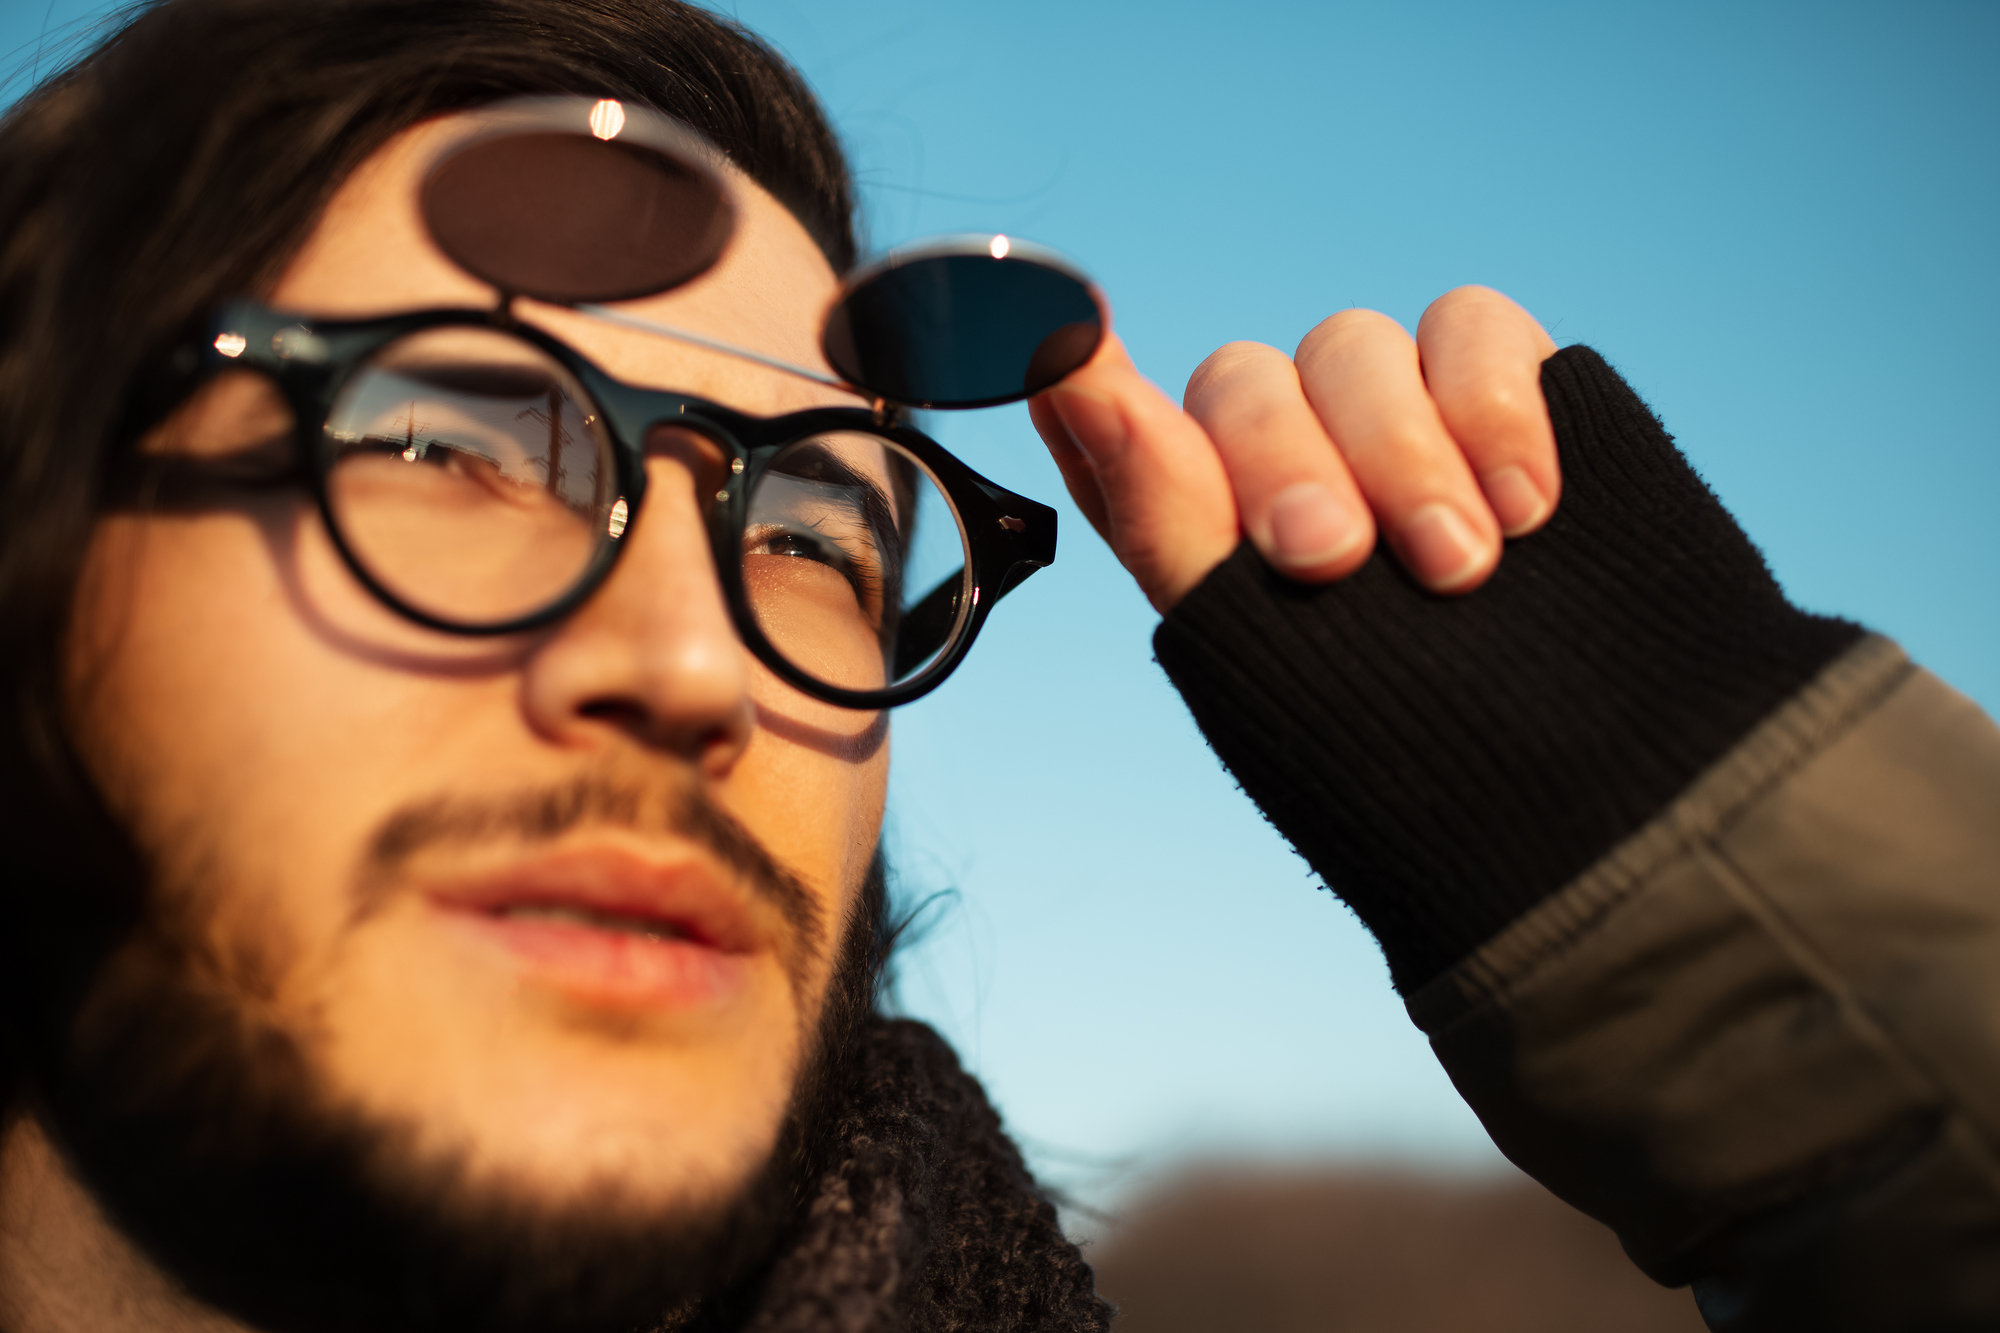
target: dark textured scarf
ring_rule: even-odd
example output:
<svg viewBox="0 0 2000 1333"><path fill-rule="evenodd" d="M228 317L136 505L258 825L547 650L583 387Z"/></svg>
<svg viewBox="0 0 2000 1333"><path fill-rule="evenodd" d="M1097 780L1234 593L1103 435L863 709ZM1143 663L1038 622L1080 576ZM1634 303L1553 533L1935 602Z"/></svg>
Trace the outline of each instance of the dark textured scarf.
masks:
<svg viewBox="0 0 2000 1333"><path fill-rule="evenodd" d="M918 1022L870 1018L858 1033L854 1079L839 1104L831 1155L805 1215L765 1272L739 1294L706 1310L689 1327L707 1333L1039 1333L1043 1330L1109 1330L1112 1308L1095 1295L1091 1270L1060 1230L1054 1205L1040 1192L980 1088L938 1034Z"/></svg>

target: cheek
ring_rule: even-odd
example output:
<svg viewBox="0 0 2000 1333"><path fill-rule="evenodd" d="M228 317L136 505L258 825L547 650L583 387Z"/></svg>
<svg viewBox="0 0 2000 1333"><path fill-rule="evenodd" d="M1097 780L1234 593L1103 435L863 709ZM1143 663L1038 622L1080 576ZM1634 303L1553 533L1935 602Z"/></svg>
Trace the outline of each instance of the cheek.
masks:
<svg viewBox="0 0 2000 1333"><path fill-rule="evenodd" d="M383 1114L422 1122L433 1145L472 1144L479 1164L549 1184L615 1177L668 1193L708 1190L768 1152L796 1072L800 1013L775 961L740 1013L695 1035L605 1029L535 1001L502 969L447 954L407 909L352 929L350 887L368 838L386 814L413 796L483 781L573 773L578 754L549 748L523 725L520 664L406 631L347 578L310 513L107 520L92 545L71 641L71 701L87 762L145 847L178 854L184 874L215 874L210 927L225 956L254 951L284 977L271 1001L288 1026L311 1031L332 1083ZM820 897L831 932L847 920L880 833L888 760L885 718L821 706L754 669L760 726L712 794ZM824 995L830 956L811 983L809 1009Z"/></svg>
<svg viewBox="0 0 2000 1333"><path fill-rule="evenodd" d="M758 666L754 670L752 691L759 720L752 739L727 780L715 791L716 798L784 864L808 882L822 902L831 933L846 919L878 846L885 805L890 752L888 714L841 709L808 699Z"/></svg>
<svg viewBox="0 0 2000 1333"><path fill-rule="evenodd" d="M71 636L71 701L85 756L116 807L149 842L183 826L196 811L212 816L232 810L266 778L265 753L292 733L280 724L280 698L295 699L297 684L277 689L272 677L290 655L273 627L285 600L274 566L249 520L234 516L185 520L116 518L101 524L88 555Z"/></svg>
<svg viewBox="0 0 2000 1333"><path fill-rule="evenodd" d="M69 641L69 695L73 724L85 761L111 803L170 880L219 871L226 882L282 888L290 933L321 938L341 925L345 882L356 850L414 755L431 752L452 729L455 699L394 668L399 629L351 582L309 510L275 503L263 514L108 519L100 525L88 554ZM276 895L266 892L252 923L246 903L216 903L216 930L248 932L268 932ZM461 680L457 695L481 693Z"/></svg>

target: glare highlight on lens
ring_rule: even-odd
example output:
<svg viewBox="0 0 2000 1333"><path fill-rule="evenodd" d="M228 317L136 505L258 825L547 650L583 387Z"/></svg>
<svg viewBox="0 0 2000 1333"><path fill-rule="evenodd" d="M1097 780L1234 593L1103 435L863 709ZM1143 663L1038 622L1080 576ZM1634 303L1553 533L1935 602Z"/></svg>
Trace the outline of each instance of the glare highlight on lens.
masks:
<svg viewBox="0 0 2000 1333"><path fill-rule="evenodd" d="M527 99L517 121L449 148L432 167L420 191L420 206L426 227L446 256L469 273L513 295L560 303L618 301L668 291L707 270L720 255L734 227L728 191L702 151L697 137L641 106L626 107L618 100Z"/></svg>
<svg viewBox="0 0 2000 1333"><path fill-rule="evenodd" d="M228 358L238 358L247 348L247 339L241 333L225 332L216 336L213 344L217 352Z"/></svg>
<svg viewBox="0 0 2000 1333"><path fill-rule="evenodd" d="M1011 248L1008 238L1004 235L995 235L990 242L989 250L993 258L997 260L1006 258Z"/></svg>
<svg viewBox="0 0 2000 1333"><path fill-rule="evenodd" d="M626 114L620 102L610 99L601 99L594 104L589 117L591 132L596 138L607 141L616 137L625 126Z"/></svg>
<svg viewBox="0 0 2000 1333"><path fill-rule="evenodd" d="M631 514L619 491L615 452L586 391L561 364L533 344L491 328L441 328L415 332L382 348L345 381L325 421L325 436L333 457L326 480L328 510L353 561L386 593L420 614L463 625L505 625L550 607L584 577L604 542L620 536Z"/></svg>

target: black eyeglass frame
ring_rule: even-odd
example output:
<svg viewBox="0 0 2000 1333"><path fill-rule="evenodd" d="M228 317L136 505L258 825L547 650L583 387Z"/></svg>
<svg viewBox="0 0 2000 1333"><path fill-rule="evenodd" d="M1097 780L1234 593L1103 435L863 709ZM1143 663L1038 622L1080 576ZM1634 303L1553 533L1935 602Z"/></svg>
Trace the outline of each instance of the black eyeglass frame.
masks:
<svg viewBox="0 0 2000 1333"><path fill-rule="evenodd" d="M441 632L469 636L498 636L541 629L575 612L608 578L638 520L647 488L644 439L656 425L684 426L723 449L727 480L705 503L710 542L735 627L745 646L776 675L814 698L842 707L871 710L907 703L935 689L962 662L995 602L1056 557L1057 511L985 479L926 434L897 422L892 408L818 408L772 417L756 417L690 395L629 385L609 375L562 341L499 310L439 308L357 320L304 319L243 299L220 309L199 352L201 381L230 368L254 369L275 383L292 412L304 479L336 550L351 573L380 602L409 621ZM454 327L497 330L537 347L563 366L590 395L612 443L618 495L628 507L622 532L601 531L592 560L567 593L532 613L497 623L454 622L407 603L375 576L350 546L334 511L328 480L337 456L324 428L348 379L394 341L427 330ZM930 471L955 509L969 550L955 634L932 662L911 678L873 691L852 690L817 680L783 657L758 624L742 582L742 551L750 496L768 467L787 447L833 431L869 434L898 445Z"/></svg>

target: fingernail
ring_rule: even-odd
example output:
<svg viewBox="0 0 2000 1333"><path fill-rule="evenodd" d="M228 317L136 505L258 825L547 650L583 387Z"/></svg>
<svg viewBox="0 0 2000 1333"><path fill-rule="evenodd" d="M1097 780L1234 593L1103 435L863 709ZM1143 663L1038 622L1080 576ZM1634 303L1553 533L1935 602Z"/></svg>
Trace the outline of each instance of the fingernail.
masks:
<svg viewBox="0 0 2000 1333"><path fill-rule="evenodd" d="M1285 568L1303 570L1326 565L1347 554L1366 533L1348 506L1343 505L1330 488L1318 482L1299 482L1284 489L1273 499L1268 513L1269 539L1274 562Z"/></svg>
<svg viewBox="0 0 2000 1333"><path fill-rule="evenodd" d="M1549 502L1523 468L1515 465L1508 465L1484 474L1479 480L1487 500L1507 537L1516 536L1537 526L1549 513Z"/></svg>
<svg viewBox="0 0 2000 1333"><path fill-rule="evenodd" d="M1398 546L1404 560L1419 580L1435 591L1450 591L1468 582L1484 568L1489 555L1471 525L1452 507L1439 501L1419 508L1403 526Z"/></svg>
<svg viewBox="0 0 2000 1333"><path fill-rule="evenodd" d="M1110 397L1094 390L1073 386L1063 386L1050 391L1050 398L1073 443L1096 465L1114 460L1123 450L1127 442L1126 427L1121 413Z"/></svg>

